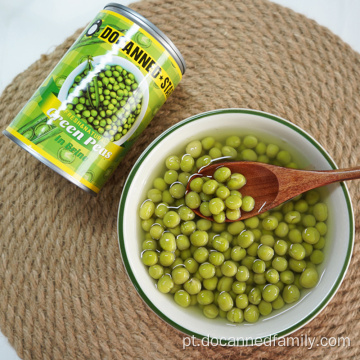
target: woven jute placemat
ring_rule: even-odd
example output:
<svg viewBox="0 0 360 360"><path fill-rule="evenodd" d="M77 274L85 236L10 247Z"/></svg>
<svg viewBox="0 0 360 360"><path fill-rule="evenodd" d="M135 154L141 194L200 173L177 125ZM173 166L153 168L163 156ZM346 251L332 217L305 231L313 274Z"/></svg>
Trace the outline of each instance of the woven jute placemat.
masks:
<svg viewBox="0 0 360 360"><path fill-rule="evenodd" d="M258 109L284 117L308 131L326 148L341 168L359 165L360 95L360 56L329 31L303 16L264 0L204 0L170 1L161 0L138 3L131 6L158 26L176 43L187 62L188 69L182 82L137 142L119 168L97 198L93 198L54 172L4 137L0 135L0 235L0 327L22 359L197 359L214 358L294 359L301 357L315 359L358 358L360 353L359 236L355 240L355 249L349 270L339 291L322 313L293 336L327 338L350 337L351 346L316 346L310 351L304 346L266 346L241 348L192 346L182 350L183 335L159 319L140 299L125 272L118 247L117 234L117 206L125 179L138 156L153 139L171 125L191 115L218 108L239 107ZM18 112L77 37L78 31L50 54L43 56L12 82L5 90L0 100L0 128L4 129ZM360 182L353 182L349 185L356 216L356 231L360 224Z"/></svg>

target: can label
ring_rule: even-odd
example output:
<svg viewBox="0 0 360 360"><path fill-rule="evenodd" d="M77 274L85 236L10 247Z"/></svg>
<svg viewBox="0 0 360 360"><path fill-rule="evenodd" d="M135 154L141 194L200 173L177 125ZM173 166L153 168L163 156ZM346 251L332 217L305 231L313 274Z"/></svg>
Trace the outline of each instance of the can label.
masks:
<svg viewBox="0 0 360 360"><path fill-rule="evenodd" d="M176 62L161 44L150 34L127 18L113 11L103 10L81 35L6 130L18 140L92 191L97 193L121 161L128 150L181 80L182 74Z"/></svg>

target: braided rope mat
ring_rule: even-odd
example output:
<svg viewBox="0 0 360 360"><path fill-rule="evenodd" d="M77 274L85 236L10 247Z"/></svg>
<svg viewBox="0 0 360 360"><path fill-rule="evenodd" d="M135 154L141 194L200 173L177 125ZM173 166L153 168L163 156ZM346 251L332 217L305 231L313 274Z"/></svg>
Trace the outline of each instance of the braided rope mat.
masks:
<svg viewBox="0 0 360 360"><path fill-rule="evenodd" d="M304 128L323 144L341 168L359 164L360 146L358 139L360 127L360 56L329 31L303 16L264 0L193 0L179 1L152 0L130 6L160 27L177 45L187 61L188 69L183 81L137 142L115 174L97 198L93 198L61 177L4 137L0 136L0 235L0 327L22 359L151 359L214 358L293 359L303 357L314 359L346 359L359 357L360 333L359 275L360 253L358 232L351 265L341 288L324 311L294 336L351 337L351 347L315 347L310 351L303 347L192 347L182 350L183 335L166 324L148 309L137 294L125 272L118 249L116 224L118 202L125 179L138 156L153 139L172 124L197 113L223 107L243 107L263 110L286 118ZM44 55L10 84L0 99L0 128L6 127L77 37L78 31L49 55ZM355 210L357 232L360 225L360 182L353 182L349 184Z"/></svg>

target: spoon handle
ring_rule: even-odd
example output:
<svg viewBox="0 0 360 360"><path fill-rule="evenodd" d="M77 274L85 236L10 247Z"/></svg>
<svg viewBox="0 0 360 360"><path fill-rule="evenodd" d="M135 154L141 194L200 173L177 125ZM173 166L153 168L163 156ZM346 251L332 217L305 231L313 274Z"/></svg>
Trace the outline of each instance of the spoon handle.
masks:
<svg viewBox="0 0 360 360"><path fill-rule="evenodd" d="M332 170L318 171L296 170L289 169L285 172L280 170L281 168L274 167L272 171L277 175L279 184L279 192L275 202L277 205L295 196L310 190L336 182L355 179L360 179L360 167Z"/></svg>

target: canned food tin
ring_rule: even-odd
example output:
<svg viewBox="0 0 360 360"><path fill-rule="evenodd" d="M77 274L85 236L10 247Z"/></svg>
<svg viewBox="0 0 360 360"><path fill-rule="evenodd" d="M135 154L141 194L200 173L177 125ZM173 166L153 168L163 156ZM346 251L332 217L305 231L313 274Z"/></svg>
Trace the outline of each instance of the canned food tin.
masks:
<svg viewBox="0 0 360 360"><path fill-rule="evenodd" d="M84 31L9 126L4 130L4 134L44 163L83 189L96 195L121 161L131 146L172 92L181 79L185 71L185 63L179 51L167 37L155 26L135 11L118 4L112 3L105 7Z"/></svg>

